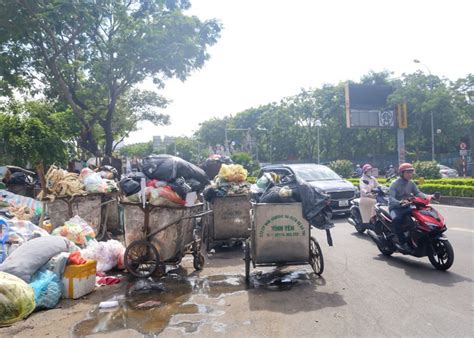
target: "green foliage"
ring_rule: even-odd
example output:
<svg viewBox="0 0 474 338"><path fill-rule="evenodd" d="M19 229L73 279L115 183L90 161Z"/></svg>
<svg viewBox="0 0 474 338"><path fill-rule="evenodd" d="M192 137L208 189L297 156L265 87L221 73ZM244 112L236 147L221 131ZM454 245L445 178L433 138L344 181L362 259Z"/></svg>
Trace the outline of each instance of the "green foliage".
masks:
<svg viewBox="0 0 474 338"><path fill-rule="evenodd" d="M156 124L167 123L167 117L159 113L157 109L165 107L167 102L154 91L133 90L140 82L150 78L156 86L155 90L163 89L166 79L173 78L184 80L193 70L201 68L209 57L207 49L218 40L221 25L215 20L201 21L195 16L190 16L183 14L190 6L189 1L167 0L130 1L126 0L104 1L75 1L52 0L48 1L0 1L0 8L0 81L0 95L11 94L16 87L32 92L41 90L48 98L58 100L77 118L81 129L79 145L98 156L103 142L106 155L111 155L113 142L136 128L136 123L141 120L149 120ZM40 81L45 88L35 86Z"/></svg>
<svg viewBox="0 0 474 338"><path fill-rule="evenodd" d="M437 163L432 161L417 161L413 163L413 165L415 169L415 173L416 177L422 177L426 179L432 179L441 178L441 176L439 172L439 168L437 167Z"/></svg>
<svg viewBox="0 0 474 338"><path fill-rule="evenodd" d="M49 124L50 121L43 121L36 117L0 114L0 145L4 152L3 158L9 160L9 163L3 163L22 166L26 166L28 162L34 166L42 162L46 165L55 163L65 164L71 158L72 152L72 146L63 140L65 136L60 128L58 128L53 124Z"/></svg>
<svg viewBox="0 0 474 338"><path fill-rule="evenodd" d="M229 117L204 122L198 132L201 140L207 145L224 144L224 128L251 128L252 143L257 143L259 158L262 162L305 161L315 159L317 155L317 136L318 130L320 135L320 155L323 162L333 159L344 158L372 158L374 163L385 156L396 154L396 135L393 129L364 129L346 128L344 82L335 85L327 84L315 89L302 89L300 93L256 108L250 108ZM471 117L474 113L474 106L470 106L466 103L465 92L474 82L474 76L470 75L453 83L433 75L429 76L419 72L404 75L397 79L390 78L391 72L385 71L380 73L370 72L362 77L360 83L371 84L390 84L396 89L389 99L389 104L394 107L398 104L406 101L408 105L408 127L405 131L406 152L416 159L429 156L431 149L431 128L428 122L433 111L435 129L441 129L441 133L435 135L436 151L445 153L455 151L460 138L469 143ZM244 133L236 133L231 136L241 142ZM317 128L315 122L318 118L323 124ZM255 153L255 145L251 152Z"/></svg>
<svg viewBox="0 0 474 338"><path fill-rule="evenodd" d="M153 153L153 142L151 141L149 142L141 143L137 143L124 146L118 150L121 156L134 157L144 157L149 155Z"/></svg>
<svg viewBox="0 0 474 338"><path fill-rule="evenodd" d="M231 158L234 163L242 165L250 173L254 170L255 164L252 159L252 157L250 154L243 152L237 152L232 155Z"/></svg>
<svg viewBox="0 0 474 338"><path fill-rule="evenodd" d="M474 197L474 186L466 185L460 185L438 184L424 184L419 186L419 189L425 193L432 194L436 192L440 192L442 197L443 196L466 197Z"/></svg>
<svg viewBox="0 0 474 338"><path fill-rule="evenodd" d="M354 166L352 162L348 160L337 160L329 163L329 167L338 174L342 177L350 177L353 171Z"/></svg>
<svg viewBox="0 0 474 338"><path fill-rule="evenodd" d="M438 179L434 180L430 179L425 180L425 184L449 185L457 185L474 186L474 179L472 178L444 178L442 179Z"/></svg>

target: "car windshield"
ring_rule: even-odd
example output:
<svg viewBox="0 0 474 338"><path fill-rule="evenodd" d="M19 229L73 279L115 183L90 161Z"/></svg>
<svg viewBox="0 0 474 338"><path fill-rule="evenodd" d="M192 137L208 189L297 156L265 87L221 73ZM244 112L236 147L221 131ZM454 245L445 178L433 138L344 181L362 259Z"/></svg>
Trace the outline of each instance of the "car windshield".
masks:
<svg viewBox="0 0 474 338"><path fill-rule="evenodd" d="M329 168L324 166L309 165L307 166L298 166L292 167L293 171L295 172L296 176L308 182L314 181L329 180L341 180L341 177Z"/></svg>

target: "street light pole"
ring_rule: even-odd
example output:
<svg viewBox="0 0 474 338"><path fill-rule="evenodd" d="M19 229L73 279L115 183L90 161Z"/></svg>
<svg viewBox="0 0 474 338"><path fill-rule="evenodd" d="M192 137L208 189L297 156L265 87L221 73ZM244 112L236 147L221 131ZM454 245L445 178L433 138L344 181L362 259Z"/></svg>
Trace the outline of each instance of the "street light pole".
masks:
<svg viewBox="0 0 474 338"><path fill-rule="evenodd" d="M432 160L434 163L435 159L435 153L434 134L434 119L433 112L431 109L430 113L431 125L431 146ZM427 69L430 76L431 77L432 75L430 69L425 64L421 63L421 61L417 59L414 59L413 62L419 64L423 66ZM432 81L430 78L430 92L431 92L433 88Z"/></svg>
<svg viewBox="0 0 474 338"><path fill-rule="evenodd" d="M321 121L319 119L315 121L315 125L317 129L317 163L320 164L320 129L322 125Z"/></svg>

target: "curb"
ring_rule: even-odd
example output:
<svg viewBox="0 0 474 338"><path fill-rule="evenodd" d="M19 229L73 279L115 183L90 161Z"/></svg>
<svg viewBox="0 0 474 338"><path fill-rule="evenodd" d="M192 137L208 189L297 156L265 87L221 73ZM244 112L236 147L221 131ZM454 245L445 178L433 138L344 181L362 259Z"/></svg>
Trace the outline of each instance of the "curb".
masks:
<svg viewBox="0 0 474 338"><path fill-rule="evenodd" d="M474 208L474 198L464 197L441 196L440 200L440 204L450 205L453 206L470 207Z"/></svg>

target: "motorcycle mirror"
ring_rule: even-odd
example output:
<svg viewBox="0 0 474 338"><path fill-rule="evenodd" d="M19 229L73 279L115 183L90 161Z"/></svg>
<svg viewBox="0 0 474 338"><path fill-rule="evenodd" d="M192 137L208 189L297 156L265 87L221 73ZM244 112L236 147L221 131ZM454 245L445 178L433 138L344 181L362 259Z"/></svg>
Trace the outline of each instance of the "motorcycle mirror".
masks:
<svg viewBox="0 0 474 338"><path fill-rule="evenodd" d="M435 192L433 196L433 197L435 200L439 200L441 196L440 192Z"/></svg>

